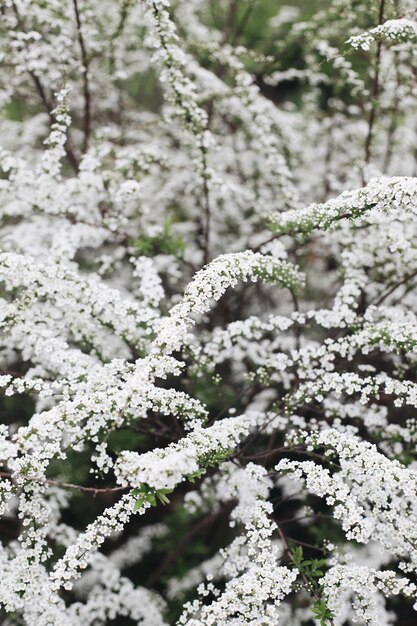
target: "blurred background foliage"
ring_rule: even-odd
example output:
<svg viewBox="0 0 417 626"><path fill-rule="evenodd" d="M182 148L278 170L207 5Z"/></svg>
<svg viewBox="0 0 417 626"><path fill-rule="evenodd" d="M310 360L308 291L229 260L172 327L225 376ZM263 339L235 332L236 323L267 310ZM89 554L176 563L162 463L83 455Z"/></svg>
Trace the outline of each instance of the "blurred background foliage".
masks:
<svg viewBox="0 0 417 626"><path fill-rule="evenodd" d="M286 36L293 22L307 22L321 9L330 5L324 0L242 0L233 1L225 0L210 0L207 4L206 23L224 33L230 44L243 46L250 50L272 58L260 65L264 71L269 72L278 68L282 71L292 68L305 68L305 57L302 38L287 41ZM141 109L158 110L163 101L156 74L151 70L147 72L142 71L128 81L118 81L118 86L123 93L127 97ZM14 100L3 106L2 116L14 121L20 121L37 113L23 100ZM259 70L259 59L247 59L248 67L256 74ZM285 94L272 94L277 101L289 96L286 90L287 84L279 90L285 89ZM284 20L278 20L278 29L274 22L274 17L283 12Z"/></svg>

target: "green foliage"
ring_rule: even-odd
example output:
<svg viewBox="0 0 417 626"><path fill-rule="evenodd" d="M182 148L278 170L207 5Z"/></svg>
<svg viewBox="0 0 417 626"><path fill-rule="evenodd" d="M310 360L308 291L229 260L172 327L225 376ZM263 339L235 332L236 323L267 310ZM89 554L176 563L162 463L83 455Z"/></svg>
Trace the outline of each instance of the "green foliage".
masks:
<svg viewBox="0 0 417 626"><path fill-rule="evenodd" d="M138 496L134 506L134 511L137 512L146 502L151 506L156 506L158 501L165 505L170 503L170 499L166 496L171 493L172 493L173 489L161 489L157 490L144 483L138 488L132 490L132 495Z"/></svg>
<svg viewBox="0 0 417 626"><path fill-rule="evenodd" d="M187 480L193 483L197 480L202 477L205 471L204 468L201 468L192 473L187 476Z"/></svg>
<svg viewBox="0 0 417 626"><path fill-rule="evenodd" d="M320 626L329 626L333 617L333 615L322 596L322 588L319 581L323 577L326 564L326 558L316 559L305 559L302 546L298 545L290 549L290 555L293 563L300 573L304 581L309 592L314 599L312 606L312 611L316 619L320 620Z"/></svg>
<svg viewBox="0 0 417 626"><path fill-rule="evenodd" d="M172 220L166 219L163 225L162 231L153 237L141 237L133 241L132 244L138 252L140 254L146 256L153 256L157 254L163 254L172 255L176 257L181 257L184 252L184 241L181 237L172 232Z"/></svg>
<svg viewBox="0 0 417 626"><path fill-rule="evenodd" d="M219 449L214 452L210 452L199 458L199 463L204 467L202 468L214 467L216 466L225 460L233 453L234 449Z"/></svg>
<svg viewBox="0 0 417 626"><path fill-rule="evenodd" d="M170 500L167 496L173 492L173 489L156 489L144 483L138 488L133 489L131 494L138 497L134 506L134 511L137 512L146 502L151 506L156 506L158 501L164 505L170 504ZM233 451L228 449L221 449L214 452L210 452L199 458L199 463L203 466L186 477L188 480L193 483L202 476L207 468L216 466L227 458Z"/></svg>
<svg viewBox="0 0 417 626"><path fill-rule="evenodd" d="M131 429L127 428L128 429L121 429L113 431L108 437L107 442L109 449L117 454L126 449L139 450L146 448L147 439L145 434L135 432Z"/></svg>
<svg viewBox="0 0 417 626"><path fill-rule="evenodd" d="M323 600L316 600L312 606L312 611L316 619L320 621L320 626L328 626L329 622L334 618L333 614L327 606Z"/></svg>

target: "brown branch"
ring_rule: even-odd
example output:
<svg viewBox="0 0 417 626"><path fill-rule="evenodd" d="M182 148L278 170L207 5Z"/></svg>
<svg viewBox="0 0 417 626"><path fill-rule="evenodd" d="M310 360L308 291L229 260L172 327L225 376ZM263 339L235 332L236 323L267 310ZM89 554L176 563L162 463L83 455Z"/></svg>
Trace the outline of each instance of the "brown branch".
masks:
<svg viewBox="0 0 417 626"><path fill-rule="evenodd" d="M211 219L211 213L210 200L207 176L207 158L205 148L202 149L203 185L204 207L203 245L203 265L207 265L210 259L210 241Z"/></svg>
<svg viewBox="0 0 417 626"><path fill-rule="evenodd" d="M367 206L359 212L347 211L333 218L331 222L326 226L324 228L318 223L309 228L308 232L310 239L306 239L306 242L311 240L314 234L314 231L324 232L329 229L331 225L344 219L360 218L365 215L368 211L376 206L376 202ZM301 226L299 228L281 231L273 235L263 242L251 248L252 252L259 252L262 247L267 244L282 237L286 236L305 235L305 232ZM360 226L356 226L356 229L368 228L369 224L364 224Z"/></svg>
<svg viewBox="0 0 417 626"><path fill-rule="evenodd" d="M398 125L399 109L401 100L400 91L400 84L401 82L399 72L399 56L398 52L394 52L394 58L396 81L396 88L395 88L393 101L390 113L390 122L387 135L386 146L386 150L383 165L383 172L386 173L390 166L393 154L394 138Z"/></svg>
<svg viewBox="0 0 417 626"><path fill-rule="evenodd" d="M293 329L294 333L296 350L300 350L301 327L298 322L295 322ZM294 289L289 289L294 308L294 312L297 313L300 311L298 299Z"/></svg>
<svg viewBox="0 0 417 626"><path fill-rule="evenodd" d="M303 448L305 444L299 444L292 446L284 446L278 447L268 451L268 450L258 454L250 455L246 455L236 454L235 457L242 461L251 461L262 460L265 462L269 457L273 457L280 453L284 452L286 453Z"/></svg>
<svg viewBox="0 0 417 626"><path fill-rule="evenodd" d="M74 484L43 478L27 476L21 476L26 480L34 482L41 484L46 484L52 486L58 486L67 489L73 489L78 490L82 492L88 493L92 493L95 495L101 493L113 493L122 491L132 488L129 486L122 486L102 488L94 487L86 487ZM5 478L12 480L15 475L13 472L0 471L0 477Z"/></svg>
<svg viewBox="0 0 417 626"><path fill-rule="evenodd" d="M88 150L91 128L91 95L89 81L89 60L83 34L80 13L78 4L78 0L73 0L73 3L77 27L77 35L81 53L81 57L83 68L83 83L84 105L83 131L84 135L82 150L83 154Z"/></svg>
<svg viewBox="0 0 417 626"><path fill-rule="evenodd" d="M382 41L378 41L375 62L375 70L372 87L371 98L371 108L368 123L368 131L365 143L365 163L368 164L371 158L371 151L374 127L378 106L378 99L380 91L379 75L380 71L380 66L382 46ZM384 20L384 10L385 0L380 0L378 20L378 25L382 24Z"/></svg>
<svg viewBox="0 0 417 626"><path fill-rule="evenodd" d="M284 519L279 520L279 524L283 525L285 524L292 523L314 518L334 520L333 516L320 513L315 513L310 515L306 515ZM302 545L319 551L326 552L321 548L301 541L297 539L296 541Z"/></svg>
<svg viewBox="0 0 417 626"><path fill-rule="evenodd" d="M323 200L326 201L331 191L330 176L330 169L332 161L334 145L333 147L333 139L332 126L330 126L327 133L326 150L324 161L325 170L323 178Z"/></svg>
<svg viewBox="0 0 417 626"><path fill-rule="evenodd" d="M40 78L36 74L36 73L28 69L28 73L31 78L36 90L45 109L49 117L51 126L55 121L52 111L55 108L52 101L49 98ZM73 169L77 174L79 164L73 148L72 147L68 136L64 146L64 147L68 161ZM27 33L22 19L15 3L14 0L12 0L11 6L15 15L18 27L23 33Z"/></svg>
<svg viewBox="0 0 417 626"><path fill-rule="evenodd" d="M375 306L378 306L390 295L399 287L407 283L411 279L417 276L417 269L415 271L407 275L402 279L396 283L392 286L374 301L371 304Z"/></svg>
<svg viewBox="0 0 417 626"><path fill-rule="evenodd" d="M281 238L286 235L287 235L291 234L287 232L281 232L274 234L271 236L266 240L256 246L251 248L253 252L259 252L262 247L276 240Z"/></svg>
<svg viewBox="0 0 417 626"><path fill-rule="evenodd" d="M295 566L298 570L305 584L306 588L311 595L316 601L320 601L322 599L315 590L311 581L307 577L302 570L298 568L294 560L291 552L289 548L287 540L285 535L281 528L277 526L280 537L284 547L284 552ZM330 621L331 626L335 626L333 620Z"/></svg>
<svg viewBox="0 0 417 626"><path fill-rule="evenodd" d="M190 542L201 530L210 525L221 515L225 514L225 511L228 512L228 508L222 508L222 510L208 514L199 520L186 534L177 544L174 550L166 556L160 565L150 576L147 581L147 587L153 587L158 582L161 577L184 551Z"/></svg>

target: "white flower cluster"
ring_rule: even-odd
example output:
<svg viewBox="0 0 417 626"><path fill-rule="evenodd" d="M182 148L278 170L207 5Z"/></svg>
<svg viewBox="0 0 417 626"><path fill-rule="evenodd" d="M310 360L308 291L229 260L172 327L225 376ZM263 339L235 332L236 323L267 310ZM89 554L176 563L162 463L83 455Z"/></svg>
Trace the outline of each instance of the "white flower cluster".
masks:
<svg viewBox="0 0 417 626"><path fill-rule="evenodd" d="M412 564L416 565L416 554L402 542L415 544L417 538L413 536L413 529L416 525L416 514L414 497L417 480L417 474L401 465L398 461L388 459L371 444L360 440L354 436L331 429L327 429L317 435L311 435L306 438L307 449L312 451L321 447L325 448L324 458L328 457L332 459L335 451L338 463L334 472L313 461L293 461L286 459L281 460L276 469L279 471L288 470L298 479L305 475L307 489L315 494L326 498L327 505L334 506L334 518L340 519L349 539L364 542L375 536L392 552L398 549L398 555L405 554L410 558ZM391 541L394 532L396 536L396 549Z"/></svg>
<svg viewBox="0 0 417 626"><path fill-rule="evenodd" d="M347 42L354 48L360 48L368 52L372 43L376 41L392 42L396 43L401 42L415 42L417 39L417 21L402 18L404 19L389 20L366 32L349 38Z"/></svg>
<svg viewBox="0 0 417 626"><path fill-rule="evenodd" d="M172 490L188 476L192 475L211 461L210 456L233 449L244 435L248 434L252 421L250 416L243 416L227 418L206 429L197 427L177 444L172 444L160 450L156 450L140 455L134 452L126 451L121 454L115 466L115 473L120 483L124 485L138 486L145 484L157 490L162 489Z"/></svg>
<svg viewBox="0 0 417 626"><path fill-rule="evenodd" d="M389 211L400 207L409 210L414 214L417 191L416 177L395 177L388 179L372 179L366 187L344 192L336 198L322 204L314 204L301 209L286 212L279 215L271 215L271 220L276 223L275 229L279 232L285 232L292 230L308 234L315 229L328 229L336 222L342 219L361 217L369 211Z"/></svg>
<svg viewBox="0 0 417 626"><path fill-rule="evenodd" d="M277 610L281 602L292 590L292 585L297 577L297 572L286 567L278 567L279 549L277 545L272 544L270 538L274 530L274 525L269 518L273 506L265 500L269 491L270 483L263 468L249 463L244 470L227 465L223 468L224 474L217 488L222 499L236 499L238 503L231 515L232 524L242 524L246 533L238 537L225 549L221 552L224 562L222 573L229 579L222 594L211 581L213 576L209 573L206 585L200 585L201 602L197 600L185 606L185 611L180 619L179 624L189 624L193 626L212 625L223 623L237 624L277 623L278 617ZM208 605L206 598L211 595L215 597Z"/></svg>
<svg viewBox="0 0 417 626"><path fill-rule="evenodd" d="M180 349L183 345L188 328L193 322L191 315L196 313L201 314L208 310L212 301L219 300L229 286L235 286L239 280L255 282L259 279L271 282L277 282L290 289L295 289L303 282L302 274L291 264L275 259L268 255L246 251L246 252L219 256L209 265L198 272L193 280L187 288L181 302L171 309L169 317L160 330L155 344L166 352Z"/></svg>
<svg viewBox="0 0 417 626"><path fill-rule="evenodd" d="M298 626L308 622L323 626L410 624L415 620L417 559L417 236L415 0L335 1L314 12L284 6L271 18L271 2L168 0L6 0L1 3L0 174L0 621L7 626L95 626L128 621L146 626Z"/></svg>
<svg viewBox="0 0 417 626"><path fill-rule="evenodd" d="M396 577L395 573L389 570L377 571L364 566L346 566L338 565L329 569L323 579L324 592L329 606L338 619L343 619L346 615L346 605L353 607L354 619L371 626L375 626L385 622L381 609L381 593L387 596L401 594L414 598L416 593L416 586L405 579Z"/></svg>

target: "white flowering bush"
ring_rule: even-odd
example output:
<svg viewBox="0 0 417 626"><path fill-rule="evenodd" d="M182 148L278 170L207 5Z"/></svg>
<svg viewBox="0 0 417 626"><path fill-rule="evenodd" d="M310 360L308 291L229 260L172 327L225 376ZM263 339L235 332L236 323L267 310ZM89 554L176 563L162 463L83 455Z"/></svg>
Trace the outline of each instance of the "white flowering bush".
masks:
<svg viewBox="0 0 417 626"><path fill-rule="evenodd" d="M0 567L0 617L5 626L187 625L192 626L324 626L416 624L417 601L417 18L414 0L344 0L285 3L265 0L4 0L0 4L0 317L2 326L0 360Z"/></svg>

